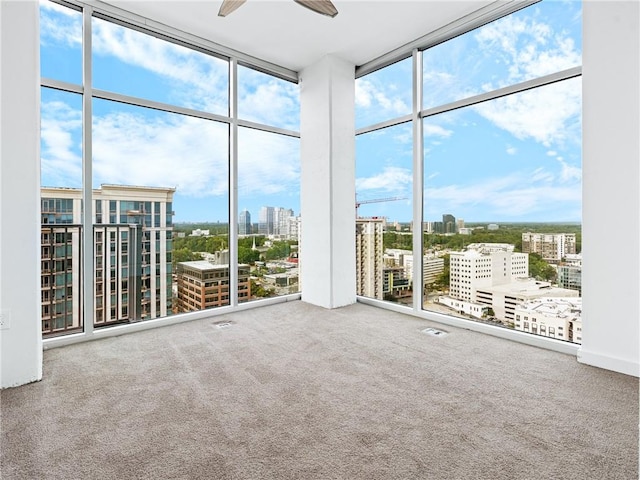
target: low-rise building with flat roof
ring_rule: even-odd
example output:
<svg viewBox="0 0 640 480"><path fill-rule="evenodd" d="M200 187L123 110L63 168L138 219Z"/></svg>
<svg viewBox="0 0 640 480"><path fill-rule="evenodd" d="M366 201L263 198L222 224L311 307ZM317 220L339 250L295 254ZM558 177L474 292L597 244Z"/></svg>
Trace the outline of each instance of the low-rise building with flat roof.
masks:
<svg viewBox="0 0 640 480"><path fill-rule="evenodd" d="M177 279L177 290L176 313L204 310L203 309L229 305L230 292L229 285L229 265L216 265L204 260L199 261L179 262L176 269ZM250 270L249 265L242 264L238 266L238 303L247 302L251 297L251 289L249 276Z"/></svg>

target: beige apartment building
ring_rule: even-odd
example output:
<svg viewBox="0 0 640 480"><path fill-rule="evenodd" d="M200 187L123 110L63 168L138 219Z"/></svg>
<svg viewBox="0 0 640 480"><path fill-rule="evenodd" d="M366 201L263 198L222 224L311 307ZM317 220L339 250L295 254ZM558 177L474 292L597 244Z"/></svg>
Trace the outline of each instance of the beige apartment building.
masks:
<svg viewBox="0 0 640 480"><path fill-rule="evenodd" d="M356 218L356 294L359 295L382 300L384 295L383 291L384 283L383 235L385 219L375 217L371 218Z"/></svg>
<svg viewBox="0 0 640 480"><path fill-rule="evenodd" d="M568 254L576 254L576 235L572 233L560 233L556 234L542 233L535 233L527 232L522 234L522 251L525 253L535 253L539 255L546 261L550 263L558 263Z"/></svg>

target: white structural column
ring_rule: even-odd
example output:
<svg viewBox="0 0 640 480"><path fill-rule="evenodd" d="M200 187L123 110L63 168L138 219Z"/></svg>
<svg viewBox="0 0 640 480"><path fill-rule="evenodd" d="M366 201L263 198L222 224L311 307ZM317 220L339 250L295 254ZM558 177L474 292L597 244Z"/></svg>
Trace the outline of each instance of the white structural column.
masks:
<svg viewBox="0 0 640 480"><path fill-rule="evenodd" d="M301 270L302 300L326 308L336 308L356 302L355 267L355 135L354 106L355 88L354 65L334 56L325 56L316 63L301 71Z"/></svg>
<svg viewBox="0 0 640 480"><path fill-rule="evenodd" d="M640 303L640 247L640 198L639 194L640 120L640 41L639 30L640 6L638 2L583 2L583 274L582 282L583 304L583 342L577 358L583 363L638 376L640 372Z"/></svg>
<svg viewBox="0 0 640 480"><path fill-rule="evenodd" d="M38 1L0 1L0 221L0 312L4 329L0 329L0 387L5 388L39 380L42 376L42 353L39 274L40 250L39 185L40 181L39 152L40 139L39 128L39 44Z"/></svg>

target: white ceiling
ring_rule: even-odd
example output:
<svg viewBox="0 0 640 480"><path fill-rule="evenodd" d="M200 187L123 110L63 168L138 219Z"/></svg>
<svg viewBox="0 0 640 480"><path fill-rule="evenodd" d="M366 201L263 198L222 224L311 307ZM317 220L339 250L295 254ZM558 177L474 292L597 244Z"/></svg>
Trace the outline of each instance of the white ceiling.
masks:
<svg viewBox="0 0 640 480"><path fill-rule="evenodd" d="M357 65L363 64L493 2L493 0L416 0L410 1L332 0L339 12L335 19L319 15L289 0L249 0L236 11L224 18L216 16L222 0L175 0L155 1L107 0L106 2L142 16L297 72L328 54L334 54Z"/></svg>

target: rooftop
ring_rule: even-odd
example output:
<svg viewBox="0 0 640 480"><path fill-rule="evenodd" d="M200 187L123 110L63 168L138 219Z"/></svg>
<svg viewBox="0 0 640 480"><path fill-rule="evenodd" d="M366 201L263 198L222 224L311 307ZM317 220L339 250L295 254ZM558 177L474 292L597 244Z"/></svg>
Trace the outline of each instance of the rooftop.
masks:
<svg viewBox="0 0 640 480"><path fill-rule="evenodd" d="M552 298L544 297L526 301L517 308L520 310L528 310L543 314L550 317L564 318L570 316L580 317L582 308L582 299L578 297L570 298Z"/></svg>
<svg viewBox="0 0 640 480"><path fill-rule="evenodd" d="M578 297L578 291L574 290L551 286L550 282L544 282L536 280L532 278L518 278L508 284L489 287L481 289L496 292L500 292L506 294L516 294L520 297L525 298L537 298L542 296L549 297Z"/></svg>

